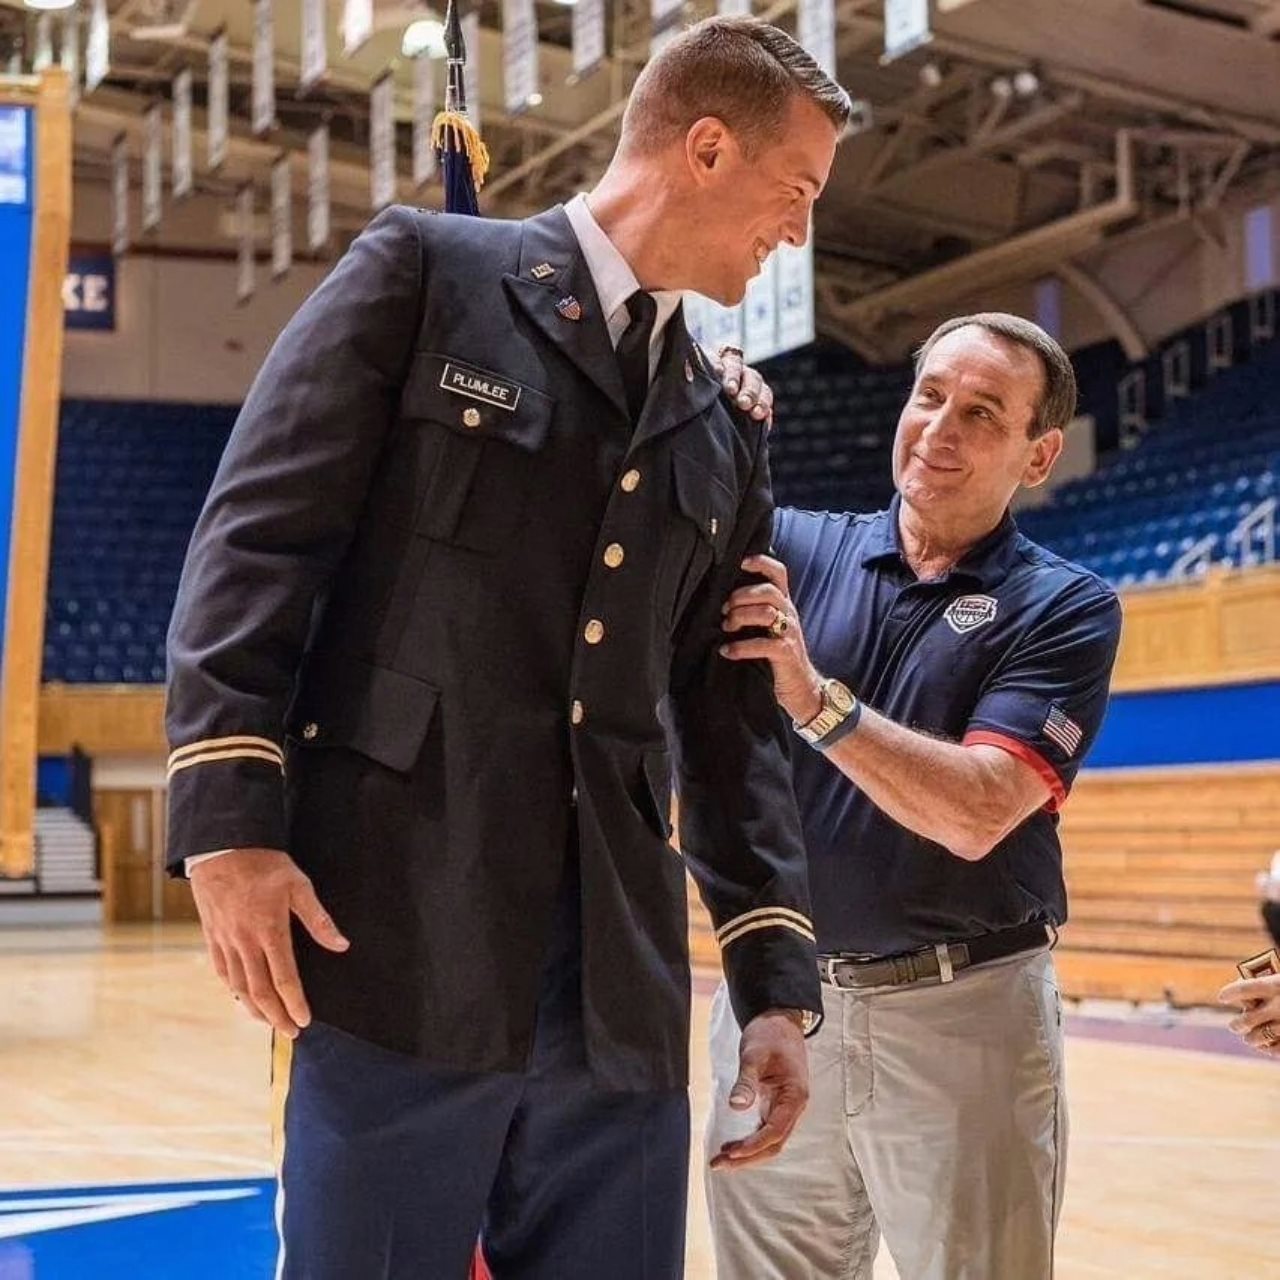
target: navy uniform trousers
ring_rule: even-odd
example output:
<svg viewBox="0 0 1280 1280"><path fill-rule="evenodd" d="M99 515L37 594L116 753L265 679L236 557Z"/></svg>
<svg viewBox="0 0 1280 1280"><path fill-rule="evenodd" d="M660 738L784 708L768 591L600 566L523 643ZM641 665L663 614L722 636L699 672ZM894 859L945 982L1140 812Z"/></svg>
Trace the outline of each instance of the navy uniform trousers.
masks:
<svg viewBox="0 0 1280 1280"><path fill-rule="evenodd" d="M541 990L532 1055L523 1074L482 1074L442 1071L316 1022L302 1032L288 1055L277 1055L276 1097L283 1095L283 1149L280 1173L281 1276L293 1280L466 1280L478 1237L495 1280L674 1280L683 1274L689 1128L688 1091L612 1092L597 1089L587 1069L581 1013L579 892L576 849L571 849Z"/></svg>

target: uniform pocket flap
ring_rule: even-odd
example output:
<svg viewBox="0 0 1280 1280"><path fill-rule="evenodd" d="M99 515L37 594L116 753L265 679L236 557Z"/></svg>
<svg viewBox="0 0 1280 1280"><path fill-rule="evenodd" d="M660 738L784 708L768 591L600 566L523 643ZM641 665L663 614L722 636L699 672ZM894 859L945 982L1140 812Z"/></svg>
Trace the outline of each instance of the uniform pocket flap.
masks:
<svg viewBox="0 0 1280 1280"><path fill-rule="evenodd" d="M419 679L391 669L353 660L345 664L327 664L325 672L314 672L296 701L288 719L288 732L306 747L346 747L392 769L405 772L416 762L439 699L439 689Z"/></svg>
<svg viewBox="0 0 1280 1280"><path fill-rule="evenodd" d="M407 419L430 419L461 435L481 439L494 439L532 452L545 446L550 427L554 402L550 397L503 374L482 369L474 365L434 353L419 353L413 362L401 396L400 415Z"/></svg>
<svg viewBox="0 0 1280 1280"><path fill-rule="evenodd" d="M711 545L717 561L721 559L726 549L736 516L737 499L723 482L690 456L677 451L671 456L676 505L682 514L693 523L705 541Z"/></svg>

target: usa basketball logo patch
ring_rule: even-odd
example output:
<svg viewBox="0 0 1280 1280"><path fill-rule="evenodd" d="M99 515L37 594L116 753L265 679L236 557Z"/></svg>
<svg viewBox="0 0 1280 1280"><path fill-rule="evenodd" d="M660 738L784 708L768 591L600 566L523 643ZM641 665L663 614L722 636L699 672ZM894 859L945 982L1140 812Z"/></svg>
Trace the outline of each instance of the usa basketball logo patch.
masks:
<svg viewBox="0 0 1280 1280"><path fill-rule="evenodd" d="M993 596L976 594L958 597L948 607L944 615L945 619L956 634L962 635L972 631L994 620L997 614L998 602Z"/></svg>

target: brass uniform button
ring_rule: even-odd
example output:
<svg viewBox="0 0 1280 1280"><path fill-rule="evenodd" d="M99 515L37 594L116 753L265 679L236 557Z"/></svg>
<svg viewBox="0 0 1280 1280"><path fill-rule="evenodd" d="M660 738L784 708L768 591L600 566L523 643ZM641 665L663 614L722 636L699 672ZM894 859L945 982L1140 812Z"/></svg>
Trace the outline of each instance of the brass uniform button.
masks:
<svg viewBox="0 0 1280 1280"><path fill-rule="evenodd" d="M621 566L625 558L624 548L619 544L615 543L609 545L606 549L603 557L605 565L611 569L616 569Z"/></svg>
<svg viewBox="0 0 1280 1280"><path fill-rule="evenodd" d="M585 710L583 705L579 700L574 700L571 709L571 723L576 726L582 724L585 717Z"/></svg>
<svg viewBox="0 0 1280 1280"><path fill-rule="evenodd" d="M308 722L303 726L302 733L303 738L308 741L314 740L317 737L319 730L318 724L314 722Z"/></svg>
<svg viewBox="0 0 1280 1280"><path fill-rule="evenodd" d="M621 487L625 493L632 493L638 488L641 481L641 473L637 470L633 469L626 472L621 479Z"/></svg>
<svg viewBox="0 0 1280 1280"><path fill-rule="evenodd" d="M481 414L479 410L473 407L469 407L463 411L462 419L464 426L468 428L475 428L479 426L481 422Z"/></svg>
<svg viewBox="0 0 1280 1280"><path fill-rule="evenodd" d="M584 632L584 637L587 643L591 645L597 645L603 640L605 633L605 629L603 623L598 620L593 619L587 625Z"/></svg>

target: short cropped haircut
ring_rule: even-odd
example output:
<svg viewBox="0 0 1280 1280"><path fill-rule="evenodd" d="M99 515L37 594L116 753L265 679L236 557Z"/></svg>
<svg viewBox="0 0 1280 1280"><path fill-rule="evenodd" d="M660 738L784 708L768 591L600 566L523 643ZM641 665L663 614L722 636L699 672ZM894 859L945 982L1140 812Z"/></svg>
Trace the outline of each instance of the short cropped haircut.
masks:
<svg viewBox="0 0 1280 1280"><path fill-rule="evenodd" d="M949 319L938 326L918 350L915 359L915 373L917 377L929 353L941 338L963 327L974 326L1034 353L1039 359L1043 373L1043 385L1028 433L1030 438L1035 439L1055 427L1065 427L1075 416L1078 395L1076 378L1069 358L1059 343L1038 325L1024 318L1006 313L976 313Z"/></svg>
<svg viewBox="0 0 1280 1280"><path fill-rule="evenodd" d="M850 97L792 37L776 27L750 17L730 16L707 18L680 34L646 65L634 85L622 123L622 148L638 154L654 154L684 137L694 122L705 117L717 117L733 132L748 155L756 153L761 145L780 138L785 117L795 96L808 97L842 134L851 114Z"/></svg>

